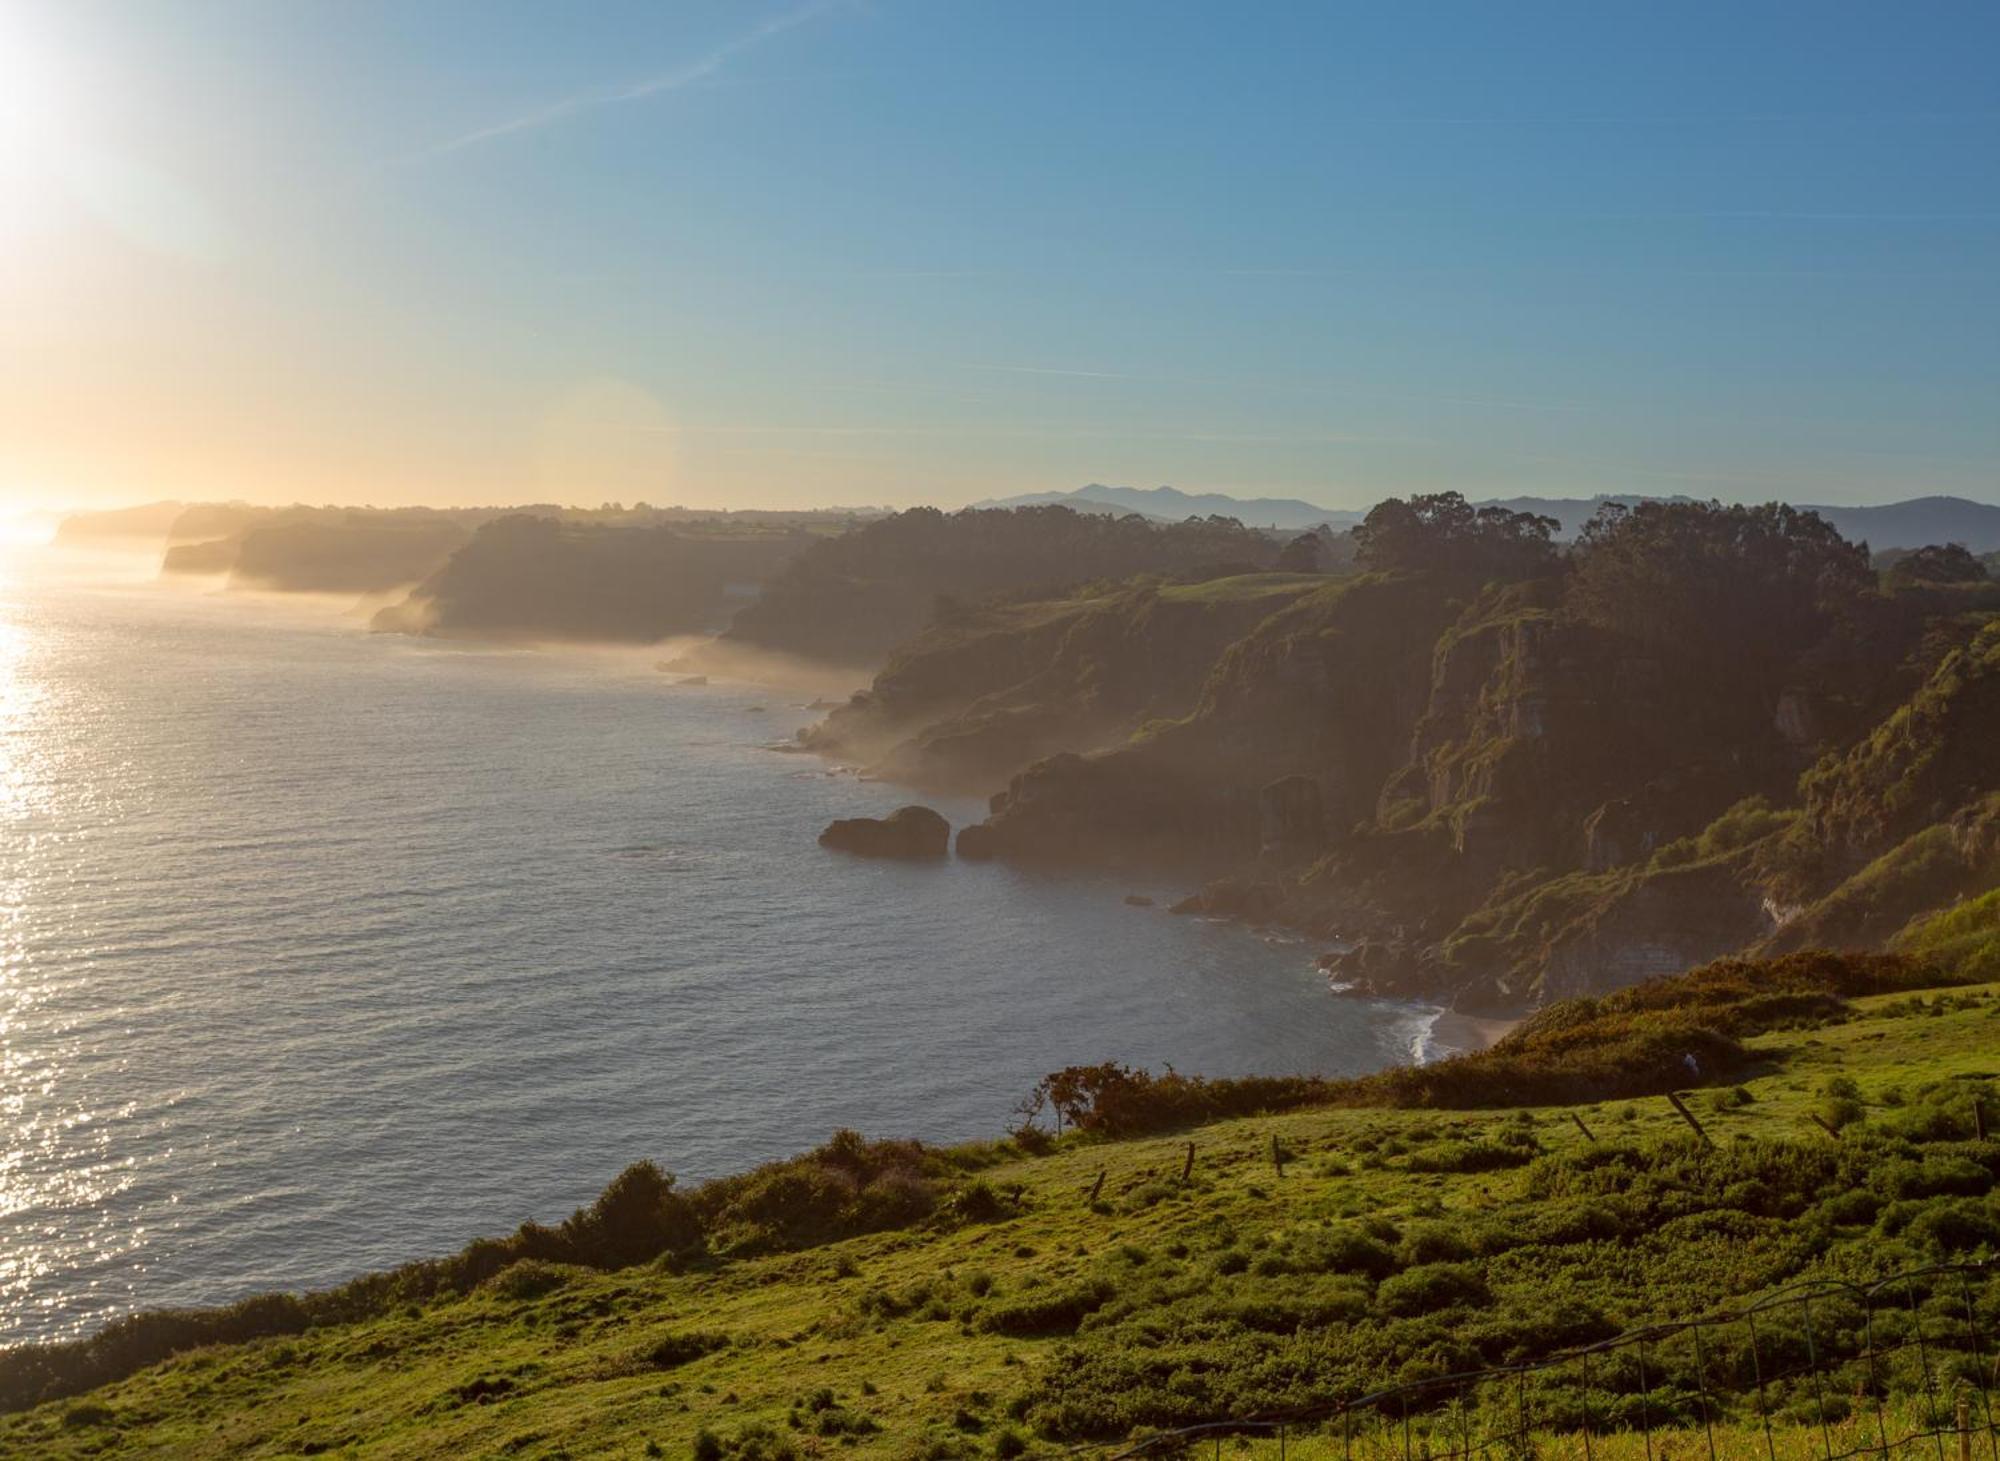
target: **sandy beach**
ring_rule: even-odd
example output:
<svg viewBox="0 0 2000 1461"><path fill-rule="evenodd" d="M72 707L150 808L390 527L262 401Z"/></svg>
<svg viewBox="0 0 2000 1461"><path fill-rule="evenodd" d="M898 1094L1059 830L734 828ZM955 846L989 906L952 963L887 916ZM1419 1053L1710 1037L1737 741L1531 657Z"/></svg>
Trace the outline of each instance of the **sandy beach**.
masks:
<svg viewBox="0 0 2000 1461"><path fill-rule="evenodd" d="M1429 1032L1430 1043L1437 1056L1465 1053L1488 1049L1522 1022L1517 1018L1482 1017L1446 1010L1437 1017Z"/></svg>

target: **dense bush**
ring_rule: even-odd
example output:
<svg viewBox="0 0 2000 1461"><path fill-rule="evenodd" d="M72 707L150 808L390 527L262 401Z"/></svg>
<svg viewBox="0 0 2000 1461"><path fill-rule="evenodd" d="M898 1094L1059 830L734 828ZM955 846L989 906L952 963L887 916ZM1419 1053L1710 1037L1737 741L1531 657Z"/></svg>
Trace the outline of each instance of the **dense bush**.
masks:
<svg viewBox="0 0 2000 1461"><path fill-rule="evenodd" d="M1841 1016L1847 997L1927 988L1941 981L1936 967L1909 956L1815 951L1762 960L1726 958L1687 973L1658 978L1608 996L1564 1001L1537 1013L1488 1050L1344 1081L1294 1076L1207 1080L1169 1070L1160 1075L1114 1063L1066 1068L1045 1078L1030 1097L1031 1109L1048 1104L1074 1129L1121 1137L1225 1118L1327 1103L1461 1109L1622 1099L1704 1084L1733 1083L1754 1064L1740 1039L1765 1030ZM1411 1158L1418 1170L1465 1171L1517 1166L1524 1157L1506 1150L1479 1146L1445 1148Z"/></svg>

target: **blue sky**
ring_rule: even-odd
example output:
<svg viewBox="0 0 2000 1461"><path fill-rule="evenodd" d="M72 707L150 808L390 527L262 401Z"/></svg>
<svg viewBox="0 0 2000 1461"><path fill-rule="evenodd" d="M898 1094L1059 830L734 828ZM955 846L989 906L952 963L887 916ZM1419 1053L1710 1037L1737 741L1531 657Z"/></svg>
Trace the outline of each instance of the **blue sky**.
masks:
<svg viewBox="0 0 2000 1461"><path fill-rule="evenodd" d="M0 34L55 102L40 113L0 228L0 492L89 501L172 495L359 501L647 500L723 506L964 500L1099 481L1302 497L1336 508L1447 486L1478 496L1636 491L1851 503L1942 491L2000 500L2000 8L1990 4L1215 4L934 0L609 4L0 1Z"/></svg>

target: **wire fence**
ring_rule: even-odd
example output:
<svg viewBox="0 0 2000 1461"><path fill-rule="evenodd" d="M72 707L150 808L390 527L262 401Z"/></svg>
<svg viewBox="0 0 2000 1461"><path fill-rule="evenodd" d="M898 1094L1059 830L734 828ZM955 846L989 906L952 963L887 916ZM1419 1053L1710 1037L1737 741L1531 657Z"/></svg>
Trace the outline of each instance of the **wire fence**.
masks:
<svg viewBox="0 0 2000 1461"><path fill-rule="evenodd" d="M1279 1455L1366 1461L1520 1461L1539 1456L1595 1461L1827 1461L1934 1454L1936 1461L2000 1461L2000 1358L1992 1344L2000 1306L2000 1259L1913 1268L1866 1284L1827 1278L1797 1284L1742 1306L1633 1330L1602 1342L1515 1365L1419 1378L1294 1409L1159 1432L1121 1446L1110 1461L1249 1446Z"/></svg>

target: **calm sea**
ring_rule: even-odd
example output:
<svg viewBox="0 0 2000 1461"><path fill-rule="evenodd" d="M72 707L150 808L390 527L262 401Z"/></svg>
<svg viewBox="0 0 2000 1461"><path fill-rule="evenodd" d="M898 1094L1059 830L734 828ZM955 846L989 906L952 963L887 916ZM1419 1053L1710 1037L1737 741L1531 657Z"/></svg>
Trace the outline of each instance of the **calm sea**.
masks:
<svg viewBox="0 0 2000 1461"><path fill-rule="evenodd" d="M815 1145L837 1127L938 1140L994 1136L1038 1076L1067 1063L1111 1058L1209 1073L1358 1071L1409 1058L1426 1013L1331 996L1304 946L1122 903L1124 893L1186 890L966 865L911 867L855 861L819 850L814 836L831 817L886 811L910 797L768 747L810 716L780 692L752 686L674 687L648 656L476 649L370 635L346 605L162 588L138 564L41 549L0 556L0 1344L75 1335L135 1307L215 1303L263 1290L316 1286L566 1213L639 1157L695 1180ZM975 807L931 799L957 823Z"/></svg>

